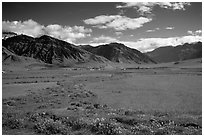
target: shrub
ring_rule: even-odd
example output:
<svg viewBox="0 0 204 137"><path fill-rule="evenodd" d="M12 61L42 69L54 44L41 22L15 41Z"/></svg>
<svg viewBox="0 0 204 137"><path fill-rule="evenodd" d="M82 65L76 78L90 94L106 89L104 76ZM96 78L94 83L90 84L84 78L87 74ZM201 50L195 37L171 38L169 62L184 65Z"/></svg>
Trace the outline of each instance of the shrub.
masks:
<svg viewBox="0 0 204 137"><path fill-rule="evenodd" d="M104 135L112 135L123 134L124 129L122 129L124 128L113 121L107 120L109 119L102 118L98 118L92 123L91 127L91 131L97 134Z"/></svg>
<svg viewBox="0 0 204 137"><path fill-rule="evenodd" d="M62 122L58 120L54 121L55 120L48 118L44 118L46 119L42 119L35 124L34 129L39 133L50 135L51 134L68 134L69 128L62 124Z"/></svg>
<svg viewBox="0 0 204 137"><path fill-rule="evenodd" d="M2 123L3 128L4 127L6 127L12 129L18 129L24 127L23 124L24 126L23 121L24 120L20 119L11 118L6 120Z"/></svg>
<svg viewBox="0 0 204 137"><path fill-rule="evenodd" d="M84 121L75 117L68 117L64 119L63 118L62 123L63 123L67 126L71 127L73 131L74 130L79 130L83 128L86 128L87 125L86 124Z"/></svg>

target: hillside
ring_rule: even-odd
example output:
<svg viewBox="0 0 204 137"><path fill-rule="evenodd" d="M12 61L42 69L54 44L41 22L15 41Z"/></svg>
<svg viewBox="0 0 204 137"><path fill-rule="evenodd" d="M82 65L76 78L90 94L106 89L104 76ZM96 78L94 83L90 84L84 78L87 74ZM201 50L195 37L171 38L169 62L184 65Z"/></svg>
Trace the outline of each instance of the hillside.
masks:
<svg viewBox="0 0 204 137"><path fill-rule="evenodd" d="M7 71L5 72L10 71L23 71L33 69L40 69L45 68L51 66L51 65L45 63L37 59L31 58L32 57L19 56L5 48L6 47L2 47L2 70Z"/></svg>
<svg viewBox="0 0 204 137"><path fill-rule="evenodd" d="M150 58L144 54L139 51L135 49L132 49L128 47L123 44L119 43L109 43L111 44L102 45L96 46L98 47L93 47L89 45L81 45L81 48L90 52L97 55L102 56L113 62L122 63L135 63L139 64L144 63L157 63Z"/></svg>
<svg viewBox="0 0 204 137"><path fill-rule="evenodd" d="M93 54L79 48L74 45L64 41L56 39L52 37L44 35L38 38L35 38L24 35L17 35L19 36L12 37L5 40L3 40L3 46L5 47L12 52L20 56L32 57L33 58L38 59L46 63L52 64L56 64L64 66L67 66L72 65L77 63L94 62L98 62L103 63L107 61L109 61L108 60L102 57Z"/></svg>
<svg viewBox="0 0 204 137"><path fill-rule="evenodd" d="M197 58L201 58L202 56L202 42L199 42L195 43L190 43L192 44L186 43L182 45L179 45L175 47L171 46L161 47L154 50L150 52L145 53L151 58L157 62L161 63L164 62L170 62L184 60Z"/></svg>

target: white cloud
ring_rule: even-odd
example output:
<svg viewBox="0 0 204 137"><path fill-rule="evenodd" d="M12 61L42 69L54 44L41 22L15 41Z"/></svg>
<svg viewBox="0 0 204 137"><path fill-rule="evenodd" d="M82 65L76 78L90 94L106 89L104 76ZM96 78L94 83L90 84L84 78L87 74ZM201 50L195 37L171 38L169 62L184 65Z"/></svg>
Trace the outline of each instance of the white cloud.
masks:
<svg viewBox="0 0 204 137"><path fill-rule="evenodd" d="M202 30L190 31L191 30L187 31L188 34L193 35L202 35Z"/></svg>
<svg viewBox="0 0 204 137"><path fill-rule="evenodd" d="M110 42L115 42L122 43L131 48L134 48L142 52L145 52L154 50L155 48L167 46L175 46L180 45L186 43L191 43L195 42L202 41L202 37L197 35L190 35L186 36L177 37L159 38L142 38L137 41L125 41L117 40L117 39L112 37L102 36L96 38L88 44L95 46L103 44L112 43Z"/></svg>
<svg viewBox="0 0 204 137"><path fill-rule="evenodd" d="M125 16L117 15L109 15L111 16L105 15L99 15L101 16L96 16L96 17L84 20L85 23L91 25L95 25L93 26L102 29L108 28L112 28L118 31L129 29L136 29L142 27L143 25L144 24L149 22L153 20L150 18L143 17L135 18L130 18Z"/></svg>
<svg viewBox="0 0 204 137"><path fill-rule="evenodd" d="M148 30L145 32L154 32L156 30Z"/></svg>
<svg viewBox="0 0 204 137"><path fill-rule="evenodd" d="M53 24L46 26L40 24L30 19L31 20L23 21L3 21L2 24L2 28L4 31L8 31L15 32L19 34L24 34L35 37L38 37L45 34L59 39L64 40L68 42L72 42L76 41L76 39L84 38L90 36L90 33L93 31L90 29L84 28L84 26L72 26L74 27L66 26L62 26L57 24Z"/></svg>
<svg viewBox="0 0 204 137"><path fill-rule="evenodd" d="M96 16L96 17L84 20L85 23L88 24L93 25L100 24L104 24L113 20L120 17L120 15L109 15L111 16L103 15L99 15L101 16Z"/></svg>
<svg viewBox="0 0 204 137"><path fill-rule="evenodd" d="M148 32L153 32L157 30L160 30L160 28L156 28L154 29L145 31Z"/></svg>
<svg viewBox="0 0 204 137"><path fill-rule="evenodd" d="M64 27L60 25L56 24L52 24L54 25L48 25L45 29L46 34L56 38L70 42L72 42L76 41L76 39L84 38L91 35L89 34L93 31L90 29L86 29L82 26L74 26L72 27L68 26L64 26Z"/></svg>
<svg viewBox="0 0 204 137"><path fill-rule="evenodd" d="M164 29L170 30L174 29L174 27L167 27Z"/></svg>
<svg viewBox="0 0 204 137"><path fill-rule="evenodd" d="M135 48L143 52L151 51L152 50L159 47L168 46L175 46L180 45L186 43L191 43L195 42L202 41L202 37L200 36L180 36L182 37L177 37L161 38L144 38L137 40L139 41L133 42L126 42L126 44L130 47Z"/></svg>
<svg viewBox="0 0 204 137"><path fill-rule="evenodd" d="M115 32L116 35L122 35L124 33L120 32Z"/></svg>
<svg viewBox="0 0 204 137"><path fill-rule="evenodd" d="M2 24L2 30L6 31L10 31L22 34L25 34L36 37L37 36L42 35L44 33L43 28L44 30L44 26L39 24L36 22L30 19L29 20L21 22L22 21L11 21L13 22L7 21L3 21Z"/></svg>
<svg viewBox="0 0 204 137"><path fill-rule="evenodd" d="M121 4L123 5L117 5L116 8L131 8L131 7L135 9L141 14L143 15L144 14L151 13L153 9L154 6L158 6L162 8L176 10L185 10L185 7L190 5L190 3L188 2L127 2L125 3Z"/></svg>
<svg viewBox="0 0 204 137"><path fill-rule="evenodd" d="M93 40L92 42L107 43L115 42L119 41L115 38L107 36L101 35L103 36L93 38Z"/></svg>

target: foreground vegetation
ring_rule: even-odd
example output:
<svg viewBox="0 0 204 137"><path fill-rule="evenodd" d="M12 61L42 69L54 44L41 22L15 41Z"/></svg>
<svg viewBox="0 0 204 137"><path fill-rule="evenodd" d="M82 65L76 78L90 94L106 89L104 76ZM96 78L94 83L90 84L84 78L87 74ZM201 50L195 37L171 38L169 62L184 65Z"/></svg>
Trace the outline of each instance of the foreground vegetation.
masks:
<svg viewBox="0 0 204 137"><path fill-rule="evenodd" d="M53 70L48 73L46 69L46 73L42 72L38 73L39 72L24 74L26 72L18 73L12 73L9 75L4 75L3 84L8 85L8 89L3 91L2 108L2 133L9 135L26 135L34 135L38 134L45 135L52 135L56 134L61 135L81 135L79 134L88 135L202 135L202 116L201 112L195 111L190 111L195 109L190 109L188 111L178 112L178 109L174 111L153 111L149 109L145 112L145 107L143 110L119 108L117 109L106 102L101 100L95 90L85 88L86 84L95 82L100 83L117 80L120 81L133 75L132 73L118 72L97 73L91 72L90 73L82 71L76 72L72 71L69 73L66 71ZM155 76L158 73L164 73L164 71L158 72L155 75L155 70L138 70L137 73L141 72L149 75L151 74ZM129 87L123 87L120 91L112 89L110 91L112 95L122 94ZM25 91L20 94L17 94L21 89ZM139 75L136 75L139 80L141 82ZM171 71L165 70L169 73ZM47 84L44 83L46 79ZM105 87L103 90L107 91ZM186 93L185 94L181 94L183 97ZM13 96L14 93L17 96ZM140 103L140 100L136 100ZM104 87L109 85L106 84Z"/></svg>
<svg viewBox="0 0 204 137"><path fill-rule="evenodd" d="M201 123L202 119L201 115L191 113L187 114L183 114L174 112L170 113L158 112L146 112L130 110L120 109L113 109L107 106L108 105L103 105L86 100L87 101L82 101L76 100L70 101L68 106L62 109L64 110L59 112L62 108L55 107L55 109L47 109L49 106L39 107L37 112L31 110L27 111L23 109L23 105L27 104L25 97L19 97L17 98L3 99L3 118L2 120L3 134L48 134L46 135L55 134L89 134L112 135L130 134L143 135L141 134L150 135L160 135L164 134L193 135L202 134L202 125ZM95 96L92 92L86 94L78 93L74 93L70 94L70 98L74 98L89 96ZM15 110L15 105L18 105L19 109Z"/></svg>

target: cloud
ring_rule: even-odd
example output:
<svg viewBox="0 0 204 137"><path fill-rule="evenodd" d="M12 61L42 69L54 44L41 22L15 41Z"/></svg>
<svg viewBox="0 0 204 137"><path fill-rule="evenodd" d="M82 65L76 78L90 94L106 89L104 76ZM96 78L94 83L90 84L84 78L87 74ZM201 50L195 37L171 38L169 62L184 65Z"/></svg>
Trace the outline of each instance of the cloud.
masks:
<svg viewBox="0 0 204 137"><path fill-rule="evenodd" d="M90 33L93 31L90 29L86 29L82 26L72 26L74 27L67 26L63 26L56 24L52 24L54 25L50 25L46 26L45 30L45 34L49 35L56 38L70 42L72 42L76 41L76 39L84 38L90 36Z"/></svg>
<svg viewBox="0 0 204 137"><path fill-rule="evenodd" d="M76 39L84 38L90 36L90 33L93 31L90 29L88 29L83 26L72 26L74 27L66 26L62 26L57 24L53 24L45 26L38 23L30 19L26 21L3 21L2 23L2 27L3 31L8 31L15 32L19 34L23 34L28 35L34 37L38 37L42 35L48 35L59 39L64 40L68 42L72 42L76 41Z"/></svg>
<svg viewBox="0 0 204 137"><path fill-rule="evenodd" d="M110 42L115 42L122 43L131 48L137 49L138 50L142 52L152 51L153 50L159 47L170 46L175 46L180 45L186 43L191 43L195 42L202 41L202 37L197 35L188 35L186 36L177 37L159 38L142 38L136 41L125 41L117 40L117 39L112 37L102 36L95 38L94 39L94 40L89 43L90 45L95 46L103 44L112 43Z"/></svg>
<svg viewBox="0 0 204 137"><path fill-rule="evenodd" d="M164 29L170 30L174 29L174 27L167 27Z"/></svg>
<svg viewBox="0 0 204 137"><path fill-rule="evenodd" d="M156 48L166 46L175 46L180 45L186 43L191 43L195 42L202 41L202 37L200 36L194 36L188 35L190 36L173 37L165 38L144 38L137 40L139 41L133 42L126 42L126 44L130 47L135 48L143 52L145 52L153 50Z"/></svg>
<svg viewBox="0 0 204 137"><path fill-rule="evenodd" d="M154 29L145 31L148 32L155 32L156 30L160 30L160 28L156 28Z"/></svg>
<svg viewBox="0 0 204 137"><path fill-rule="evenodd" d="M115 42L119 41L115 38L107 36L101 35L103 36L93 38L93 40L92 42L107 43Z"/></svg>
<svg viewBox="0 0 204 137"><path fill-rule="evenodd" d="M116 35L122 35L124 33L120 32L115 32Z"/></svg>
<svg viewBox="0 0 204 137"><path fill-rule="evenodd" d="M96 16L96 17L84 20L85 23L91 25L95 25L93 26L101 29L112 28L118 31L126 30L127 29L131 29L131 30L139 28L143 26L143 24L147 23L153 20L150 18L143 17L135 18L130 18L125 16L117 15L109 15L111 16L105 15L99 15L101 16Z"/></svg>
<svg viewBox="0 0 204 137"><path fill-rule="evenodd" d="M143 14L148 14L152 13L152 11L155 6L159 6L161 8L176 10L185 10L186 6L188 6L191 4L188 2L126 2L121 5L117 5L116 8L121 8L119 9L126 8L133 8L137 10L140 14L145 15Z"/></svg>
<svg viewBox="0 0 204 137"><path fill-rule="evenodd" d="M187 31L188 34L193 35L202 35L202 30L190 31L191 30Z"/></svg>
<svg viewBox="0 0 204 137"><path fill-rule="evenodd" d="M156 30L148 30L145 32L154 32Z"/></svg>
<svg viewBox="0 0 204 137"><path fill-rule="evenodd" d="M10 31L22 34L27 34L31 36L34 36L35 37L43 34L44 33L43 28L44 30L44 26L30 19L26 21L21 22L23 21L11 21L13 22L7 21L3 21L2 24L2 30L5 31Z"/></svg>

